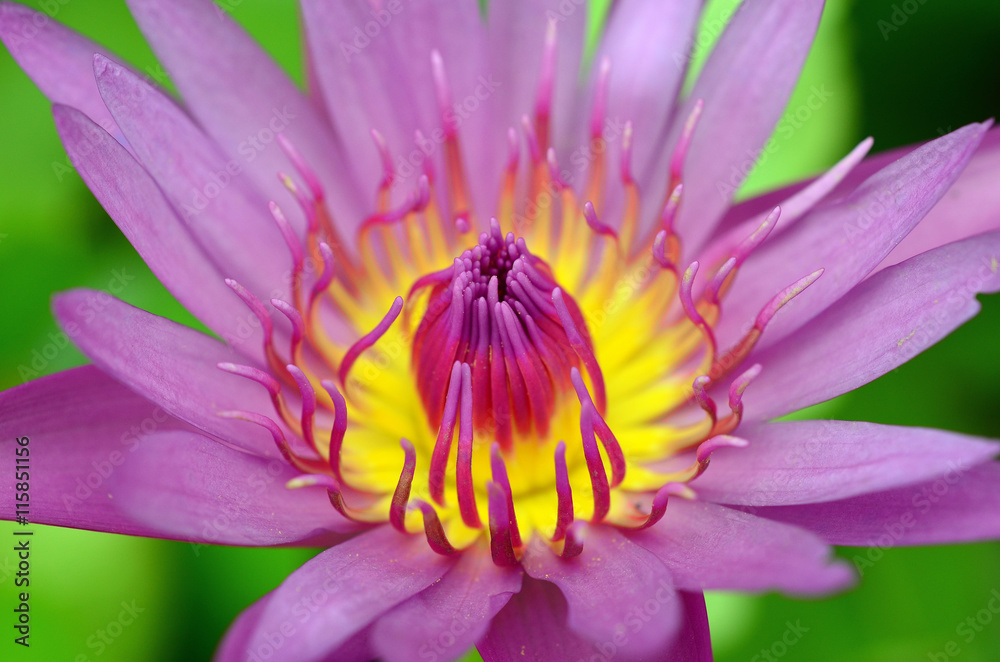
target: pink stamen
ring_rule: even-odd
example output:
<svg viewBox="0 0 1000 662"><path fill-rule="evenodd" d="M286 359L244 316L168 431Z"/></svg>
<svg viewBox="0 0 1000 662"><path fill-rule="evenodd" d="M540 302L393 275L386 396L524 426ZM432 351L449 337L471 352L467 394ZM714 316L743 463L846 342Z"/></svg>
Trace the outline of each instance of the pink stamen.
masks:
<svg viewBox="0 0 1000 662"><path fill-rule="evenodd" d="M276 135L278 142L282 149L293 165L302 177L316 201L321 201L325 198L323 188L317 176L289 139L284 134L280 133Z"/></svg>
<svg viewBox="0 0 1000 662"><path fill-rule="evenodd" d="M415 449L411 442L404 438L399 442L404 451L404 466L392 498L389 514L391 525L402 533L406 533L405 520L406 507L409 500L412 482L415 473L416 459Z"/></svg>
<svg viewBox="0 0 1000 662"><path fill-rule="evenodd" d="M513 496L508 477L505 464L501 452L499 444L495 442L491 446L491 463L492 481L503 491L506 496L509 519L509 528L512 544L516 548L521 546L521 540L517 522L516 513L514 507Z"/></svg>
<svg viewBox="0 0 1000 662"><path fill-rule="evenodd" d="M572 491L568 475L568 470L565 456L566 446L564 441L559 441L555 451L556 488L558 501L557 521L552 541L556 542L564 538L568 528L574 519Z"/></svg>
<svg viewBox="0 0 1000 662"><path fill-rule="evenodd" d="M462 518L466 525L473 528L482 527L476 506L472 468L473 435L472 422L472 405L471 370L468 364L461 364L461 390L458 445L456 468L456 483L459 506Z"/></svg>
<svg viewBox="0 0 1000 662"><path fill-rule="evenodd" d="M306 376L298 366L290 364L285 367L292 376L298 387L302 400L300 421L302 433L309 446L315 450L318 448L315 440L313 428L313 420L316 408L316 397L314 389Z"/></svg>
<svg viewBox="0 0 1000 662"><path fill-rule="evenodd" d="M462 378L461 373L461 365L457 360L453 365L444 407L444 411L436 442L433 450L429 473L429 489L431 497L440 505L444 505L444 491L447 466L458 410Z"/></svg>
<svg viewBox="0 0 1000 662"><path fill-rule="evenodd" d="M418 499L414 499L411 503L411 508L416 508L420 510L423 517L425 534L429 545L433 551L441 555L448 556L456 554L458 550L452 546L448 540L437 513L433 506L425 501Z"/></svg>
<svg viewBox="0 0 1000 662"><path fill-rule="evenodd" d="M589 402L584 402L581 407L580 426L584 455L587 463L594 497L594 510L592 521L600 522L607 516L610 506L610 488L606 473L596 440L594 428L594 408Z"/></svg>
<svg viewBox="0 0 1000 662"><path fill-rule="evenodd" d="M349 349L345 355L338 372L338 377L341 387L345 386L347 377L353 364L362 353L376 343L388 330L398 317L403 307L403 299L397 295L389 311L386 315L373 330L361 338L353 345Z"/></svg>
<svg viewBox="0 0 1000 662"><path fill-rule="evenodd" d="M490 538L492 558L495 564L502 567L511 567L517 564L511 533L510 516L507 507L508 500L501 487L491 481L486 484L488 500Z"/></svg>
<svg viewBox="0 0 1000 662"><path fill-rule="evenodd" d="M592 202L588 201L584 205L584 216L589 227L595 234L609 237L615 240L619 239L616 231L609 226L601 222L598 217Z"/></svg>
<svg viewBox="0 0 1000 662"><path fill-rule="evenodd" d="M329 457L330 468L337 480L343 482L340 465L340 457L347 426L347 409L345 399L334 383L328 380L322 380L321 385L331 398L334 405L334 413L335 417L330 436Z"/></svg>
<svg viewBox="0 0 1000 662"><path fill-rule="evenodd" d="M581 405L589 404L593 412L592 420L594 428L604 447L612 468L612 480L611 487L616 487L624 479L626 471L626 461L623 452L617 439L604 419L597 411L593 401L578 369L574 366L571 370L571 380Z"/></svg>
<svg viewBox="0 0 1000 662"><path fill-rule="evenodd" d="M606 411L606 394L602 372L590 346L583 339L570 313L560 289L556 288L552 294L552 300L556 308L557 313L568 340L587 369L594 388L598 412Z"/></svg>

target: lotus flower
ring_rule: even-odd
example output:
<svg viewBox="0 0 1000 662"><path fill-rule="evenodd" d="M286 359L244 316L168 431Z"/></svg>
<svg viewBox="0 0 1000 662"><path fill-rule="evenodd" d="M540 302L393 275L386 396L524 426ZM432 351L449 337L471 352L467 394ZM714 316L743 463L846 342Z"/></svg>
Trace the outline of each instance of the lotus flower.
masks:
<svg viewBox="0 0 1000 662"><path fill-rule="evenodd" d="M976 293L998 291L997 135L974 123L920 147L867 161L868 139L820 178L733 205L743 160L766 146L810 46L824 5L819 0L745 0L688 95L678 97L701 2L619 1L591 57L585 55L585 9L579 1L476 2L303 0L312 98L302 94L251 40L207 0L129 0L133 14L180 91L184 105L95 45L18 4L0 4L0 37L53 104L58 133L86 183L161 281L218 337L210 337L110 298L94 308L85 289L56 296L54 315L92 363L3 392L3 445L27 433L34 448L33 518L42 523L143 536L234 545L326 547L238 618L217 652L219 660L453 660L475 645L485 660L709 660L712 655L703 590L823 594L850 586L856 575L827 546L864 544L885 534L897 545L988 539L1000 533L998 444L943 431L840 421L772 422L775 418L856 388L904 362L977 313Z"/></svg>

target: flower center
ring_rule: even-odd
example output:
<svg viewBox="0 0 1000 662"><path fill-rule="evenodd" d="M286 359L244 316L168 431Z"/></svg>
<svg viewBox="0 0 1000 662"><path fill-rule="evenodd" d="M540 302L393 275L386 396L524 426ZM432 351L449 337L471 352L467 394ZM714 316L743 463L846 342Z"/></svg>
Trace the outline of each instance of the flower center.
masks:
<svg viewBox="0 0 1000 662"><path fill-rule="evenodd" d="M478 434L494 436L504 450L510 451L515 434L521 438L547 438L553 412L564 393L571 390L570 369L581 365L563 325L552 294L559 288L548 265L528 252L524 239L515 239L513 232L504 236L496 219L476 246L463 252L451 267L420 279L413 289L429 288L429 306L414 335L412 353L418 391L432 429L440 426L445 409L449 372L454 361L470 365L474 428ZM558 305L569 314L571 334L578 328L584 343L583 351L592 356L593 347L578 306L569 296L561 295Z"/></svg>
<svg viewBox="0 0 1000 662"><path fill-rule="evenodd" d="M696 262L680 272L681 245L673 224L681 200L683 160L701 108L697 103L674 149L666 199L653 229L640 237L641 197L630 170L632 130L628 122L620 139L620 173L616 231L600 221L608 180L607 141L602 135L609 62L602 62L593 108L588 173L581 202L549 146L555 23L549 24L535 117L522 122L528 157L526 196L516 196L521 155L514 129L495 218L480 226L472 210L443 61L431 55L445 141L445 200L439 202L434 170L429 159L415 191L397 208L390 205L395 174L387 144L375 134L386 170L377 194L376 212L359 226L356 252L338 236L316 177L285 138L278 139L306 187L282 175L308 220L303 240L273 202L270 208L293 256L289 297L271 299L274 314L244 286L228 281L263 327L265 366L219 365L222 369L257 382L270 393L275 412L226 412L269 429L284 458L302 473L288 487L323 486L342 515L363 523L389 522L401 531L425 534L432 549L448 555L487 537L496 564L517 564L528 535L537 535L566 557L581 552L581 528L598 521L635 529L651 525L663 515L668 496L692 497L688 483L704 471L715 448L746 444L729 435L740 423L742 392L760 369L756 365L734 379L729 390L730 415L720 416L710 393L746 357L774 312L819 277L818 271L789 286L768 302L745 337L720 355L714 335L721 300L747 255L764 239L777 220L777 209L749 237L714 246L712 273L695 293ZM472 227L485 229L474 243Z"/></svg>

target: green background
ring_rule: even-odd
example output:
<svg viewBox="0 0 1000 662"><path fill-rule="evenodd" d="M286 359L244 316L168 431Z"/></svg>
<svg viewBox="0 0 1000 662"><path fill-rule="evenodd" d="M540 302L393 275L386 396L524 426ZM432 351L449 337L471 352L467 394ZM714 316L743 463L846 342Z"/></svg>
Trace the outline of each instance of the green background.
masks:
<svg viewBox="0 0 1000 662"><path fill-rule="evenodd" d="M0 659L63 660L205 660L234 616L316 552L312 551L206 547L36 526L32 562L32 645L28 653L13 644L8 620L15 594L8 564L0 567ZM936 137L942 132L996 115L1000 106L1000 4L992 0L910 0L904 2L831 0L791 108L805 100L812 85L825 84L834 96L752 176L744 195L827 168L866 135L876 136L876 151ZM4 51L0 56L0 277L4 315L0 330L0 389L21 384L34 355L57 329L48 308L51 293L80 285L104 289L116 268L137 275L120 296L147 310L198 326L151 275L75 173L65 173L66 157L54 131L48 103ZM886 551L851 592L825 600L803 601L777 596L709 595L709 609L718 661L749 660L779 639L791 620L809 630L780 660L928 660L953 640L962 651L954 660L1000 660L1000 618L991 622L968 643L955 632L958 625L987 606L993 589L1000 590L1000 543ZM809 412L817 416L930 426L1000 438L997 330L1000 326L1000 297L984 297L980 316L905 366L859 390ZM162 74L122 3L100 0L56 0L28 4L56 9L55 17L111 48L157 80ZM224 6L300 81L301 48L296 11L290 0L229 0ZM96 646L98 633L118 618L123 600L144 610L102 650ZM41 368L44 375L85 362L79 352L67 347ZM705 17L722 18L732 13L733 0L710 1ZM897 30L885 31L897 7L907 19ZM714 34L705 24L703 44ZM851 559L858 549L838 552ZM0 526L4 541L11 526Z"/></svg>

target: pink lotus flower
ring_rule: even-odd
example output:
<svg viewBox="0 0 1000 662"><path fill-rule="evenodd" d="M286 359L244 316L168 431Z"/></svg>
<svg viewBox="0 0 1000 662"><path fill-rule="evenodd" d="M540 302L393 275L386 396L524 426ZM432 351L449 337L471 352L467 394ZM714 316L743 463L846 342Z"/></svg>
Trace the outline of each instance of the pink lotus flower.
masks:
<svg viewBox="0 0 1000 662"><path fill-rule="evenodd" d="M585 9L575 1L492 2L484 21L475 2L303 0L314 99L302 95L257 46L207 0L131 0L132 12L184 97L184 107L92 43L16 4L0 4L0 38L52 102L58 132L85 181L162 282L222 341L114 300L95 311L83 289L57 296L54 314L93 363L3 392L3 444L28 433L36 450L32 514L42 523L145 536L235 545L328 546L238 618L217 653L224 660L451 660L475 645L486 660L709 660L711 652L703 589L823 594L852 584L853 571L830 556L828 544L857 545L890 531L897 545L977 540L1000 534L1000 470L996 443L936 430L836 421L768 422L862 385L904 362L976 313L976 293L1000 290L996 189L1000 140L987 123L969 125L919 148L866 162L868 139L817 180L732 205L740 163L765 145L797 78L823 9L819 0L747 0L721 38L688 98L677 98L701 2L625 0L614 5L591 67L583 58ZM912 496L940 482L947 487L926 510ZM108 468L90 485L92 467Z"/></svg>

